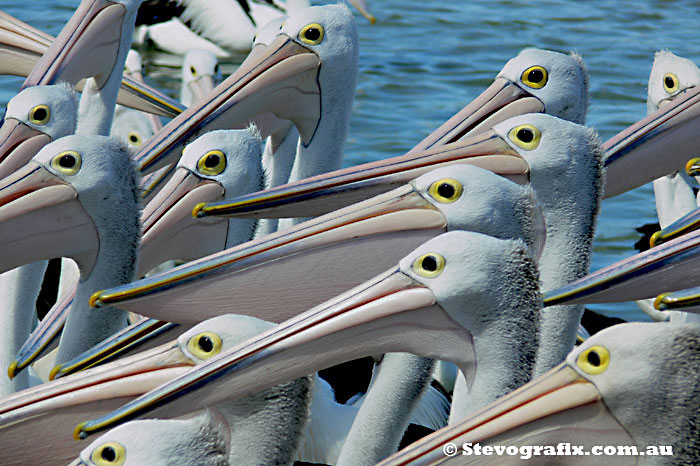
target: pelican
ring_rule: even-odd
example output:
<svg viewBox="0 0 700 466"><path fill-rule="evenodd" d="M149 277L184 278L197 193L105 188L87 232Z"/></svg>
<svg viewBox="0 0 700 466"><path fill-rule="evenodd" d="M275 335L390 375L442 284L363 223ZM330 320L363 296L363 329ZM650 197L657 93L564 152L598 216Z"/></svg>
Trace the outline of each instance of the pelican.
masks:
<svg viewBox="0 0 700 466"><path fill-rule="evenodd" d="M587 107L588 76L580 56L535 49L526 49L507 63L491 86L412 149L406 155L381 161L364 164L291 183L241 198L217 207L213 206L202 209L202 213L219 211L243 216L252 215L269 218L320 215L391 188L389 184L376 183L371 178L378 175L375 168L419 160L419 154L486 132L493 126L519 114L545 112L579 123L584 123ZM302 213L293 214L296 208L282 209L283 215L276 207L298 204L302 199L307 207ZM316 197L329 197L333 194L333 202L326 201L314 204L309 201Z"/></svg>
<svg viewBox="0 0 700 466"><path fill-rule="evenodd" d="M59 350L59 357L68 358L78 354L111 334L126 324L125 314L117 309L98 316L89 311L88 298L96 290L113 283L128 283L133 277L139 233L136 181L128 151L113 139L103 137L74 135L62 138L45 146L30 163L3 180L0 185L0 217L2 229L2 269L6 270L42 259L57 257L70 257L78 264L81 281ZM71 330L85 328L93 328L90 332ZM11 366L10 375L15 371Z"/></svg>
<svg viewBox="0 0 700 466"><path fill-rule="evenodd" d="M205 50L199 49L193 49L188 51L183 60L182 69L182 80L180 94L180 100L185 106L190 107L192 103L200 100L210 93L221 81L221 75L217 59L215 55Z"/></svg>
<svg viewBox="0 0 700 466"><path fill-rule="evenodd" d="M563 442L583 447L587 455L559 457L554 461L587 465L596 465L616 460L615 464L693 464L700 455L700 434L697 421L700 405L697 395L700 381L696 369L700 361L700 350L697 345L700 335L700 327L692 324L629 323L614 326L600 332L570 353L565 362L512 393L495 402L471 418L442 430L408 447L380 464L384 466L415 464L482 464L486 458L464 450L475 445L526 448L532 454L534 444L548 449L550 455L565 452ZM528 451L520 449L516 455L504 455L490 458L500 464L521 464ZM443 448L448 441L458 446L453 457L446 457ZM634 448L645 456L620 456L619 446L624 446L626 451ZM602 446L614 446L617 456L603 456ZM552 457L532 456L538 462ZM596 445L600 448L597 454L593 449Z"/></svg>
<svg viewBox="0 0 700 466"><path fill-rule="evenodd" d="M391 351L407 351L422 356L455 362L465 374L469 385L470 409L477 409L529 380L534 370L540 305L535 261L521 240L503 240L472 232L453 231L430 240L401 260L398 266L335 298L205 362L195 369L105 416L79 424L75 434L83 436L109 428L115 424L146 415L170 418L224 400L239 397L319 369L363 356ZM373 390L391 389L374 385ZM157 402L168 399L167 405Z"/></svg>
<svg viewBox="0 0 700 466"><path fill-rule="evenodd" d="M677 56L669 51L660 51L656 53L649 79L647 107L650 114L658 110L660 106L673 102L674 98L686 90L700 85L700 69L691 61ZM653 181L659 223L662 229L666 227L683 215L697 208L696 197L693 191L694 183L685 172L684 164L677 167L678 171L662 177Z"/></svg>
<svg viewBox="0 0 700 466"><path fill-rule="evenodd" d="M256 129L252 127L245 130L222 130L209 132L188 145L171 179L144 209L141 216L142 234L136 276L141 276L166 260L190 261L249 240L253 235L256 221L248 219L219 219L215 221L195 221L191 216L191 211L197 203L253 191L262 185L263 177L260 161L261 151L261 139ZM16 355L13 364L15 375L49 347L49 343L60 333L72 305L71 300L64 300L57 303ZM72 289L72 295L76 292L77 283Z"/></svg>

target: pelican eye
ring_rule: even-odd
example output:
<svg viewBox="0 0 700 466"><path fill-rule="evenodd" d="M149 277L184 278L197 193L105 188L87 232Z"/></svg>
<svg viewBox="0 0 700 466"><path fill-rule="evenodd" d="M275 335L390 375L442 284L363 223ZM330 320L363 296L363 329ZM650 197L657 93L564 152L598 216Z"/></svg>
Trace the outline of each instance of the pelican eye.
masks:
<svg viewBox="0 0 700 466"><path fill-rule="evenodd" d="M538 89L543 88L547 84L548 78L548 73L546 69L541 66L537 65L528 68L522 73L521 78L522 83L531 88Z"/></svg>
<svg viewBox="0 0 700 466"><path fill-rule="evenodd" d="M118 466L123 465L126 459L126 450L122 445L116 442L108 442L103 444L94 450L91 456L91 459L94 464L98 466Z"/></svg>
<svg viewBox="0 0 700 466"><path fill-rule="evenodd" d="M427 253L417 258L414 262L412 267L414 272L423 277L428 278L434 278L440 275L444 269L446 261L442 255L435 253Z"/></svg>
<svg viewBox="0 0 700 466"><path fill-rule="evenodd" d="M214 68L214 73L216 76L219 72L219 64L216 64Z"/></svg>
<svg viewBox="0 0 700 466"><path fill-rule="evenodd" d="M203 155L199 160L197 164L197 169L201 174L213 176L222 173L226 167L226 156L221 150L212 150Z"/></svg>
<svg viewBox="0 0 700 466"><path fill-rule="evenodd" d="M192 65L190 67L190 71L193 77L197 77L197 72L196 68Z"/></svg>
<svg viewBox="0 0 700 466"><path fill-rule="evenodd" d="M59 172L68 175L73 175L79 171L81 167L81 158L80 154L74 151L64 151L54 157L51 162L51 167Z"/></svg>
<svg viewBox="0 0 700 466"><path fill-rule="evenodd" d="M663 78L663 87L665 91L669 94L673 94L674 92L678 91L679 87L679 81L676 75L672 73L666 73Z"/></svg>
<svg viewBox="0 0 700 466"><path fill-rule="evenodd" d="M222 341L219 336L211 332L204 332L192 337L188 342L187 347L191 354L199 359L206 360L216 355L221 351Z"/></svg>
<svg viewBox="0 0 700 466"><path fill-rule="evenodd" d="M463 189L462 184L454 179L446 178L434 182L430 187L428 192L430 196L439 202L444 203L451 203L457 200L461 196Z"/></svg>
<svg viewBox="0 0 700 466"><path fill-rule="evenodd" d="M511 141L524 150L533 150L537 148L540 142L541 137L541 133L535 126L528 124L523 125L511 129L508 135Z"/></svg>
<svg viewBox="0 0 700 466"><path fill-rule="evenodd" d="M589 374L595 375L603 372L608 368L610 358L608 350L602 346L592 346L580 354L577 359L577 364L580 369Z"/></svg>
<svg viewBox="0 0 700 466"><path fill-rule="evenodd" d="M321 43L324 37L324 27L317 23L312 23L303 27L299 34L299 39L303 42L307 44L314 45Z"/></svg>
<svg viewBox="0 0 700 466"><path fill-rule="evenodd" d="M128 143L134 147L138 147L142 145L142 140L140 134L136 131L130 131L127 136L128 138Z"/></svg>
<svg viewBox="0 0 700 466"><path fill-rule="evenodd" d="M29 113L29 122L33 124L40 125L44 125L49 122L50 116L50 108L46 105L36 105Z"/></svg>

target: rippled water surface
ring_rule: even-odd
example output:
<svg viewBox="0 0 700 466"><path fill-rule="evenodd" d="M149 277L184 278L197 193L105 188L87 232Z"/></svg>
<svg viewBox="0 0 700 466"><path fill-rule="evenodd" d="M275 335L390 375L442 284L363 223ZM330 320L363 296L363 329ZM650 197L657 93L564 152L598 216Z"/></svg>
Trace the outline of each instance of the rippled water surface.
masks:
<svg viewBox="0 0 700 466"><path fill-rule="evenodd" d="M700 64L700 42L697 38L700 21L700 3L687 1L657 1L643 2L619 1L465 1L371 0L370 6L378 21L374 26L357 16L360 37L360 73L349 138L346 147L346 165L402 154L486 88L504 64L524 47L537 47L564 51L575 50L583 56L590 74L591 100L587 123L597 128L604 140L645 115L646 87L654 52L665 47ZM634 227L656 220L651 185L604 202L597 232L592 269L597 269L632 254L632 245L638 237ZM78 4L79 0L33 0L21 2L1 0L0 8L17 17L56 36ZM179 87L179 58L151 50L145 50L149 82L174 94ZM647 319L633 303L597 306L608 314L630 319ZM18 89L22 79L0 76L0 100L3 105ZM231 72L241 57L233 57L223 71Z"/></svg>

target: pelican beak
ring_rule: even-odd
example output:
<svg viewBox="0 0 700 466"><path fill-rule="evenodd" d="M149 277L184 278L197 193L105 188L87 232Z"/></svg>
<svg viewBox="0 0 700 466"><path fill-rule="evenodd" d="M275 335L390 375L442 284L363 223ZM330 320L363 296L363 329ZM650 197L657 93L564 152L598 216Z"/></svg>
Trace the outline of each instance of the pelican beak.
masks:
<svg viewBox="0 0 700 466"><path fill-rule="evenodd" d="M696 276L700 254L700 231L695 231L601 269L556 290L547 292L544 297L544 306L548 306L567 303L571 304L617 302L644 299L654 297L663 292L682 290L694 285L692 277Z"/></svg>
<svg viewBox="0 0 700 466"><path fill-rule="evenodd" d="M331 172L237 198L230 201L205 206L196 211L199 217L211 215L224 215L232 217L259 217L264 218L309 217L317 216L379 194L406 183L436 168L457 163L467 163L482 167L521 183L528 182L529 168L524 159L493 131L488 131L457 142L435 147L422 151Z"/></svg>
<svg viewBox="0 0 700 466"><path fill-rule="evenodd" d="M57 257L72 257L86 270L92 270L100 244L94 222L81 205L76 190L36 162L30 162L13 174L0 181L0 270L3 272L19 266L39 260Z"/></svg>
<svg viewBox="0 0 700 466"><path fill-rule="evenodd" d="M688 233L697 230L700 226L700 209L696 209L681 217L666 227L654 233L650 239L650 246L654 247L660 244Z"/></svg>
<svg viewBox="0 0 700 466"><path fill-rule="evenodd" d="M215 129L244 127L258 115L271 113L280 119L292 121L298 129L303 143L309 144L315 133L321 114L320 88L317 79L321 64L320 57L285 34L280 34L267 48L256 52L255 57L247 59L239 68L208 95L169 123L136 154L136 159L142 172L150 172L177 160L184 146L205 132ZM269 135L270 129L259 125L263 137Z"/></svg>
<svg viewBox="0 0 700 466"><path fill-rule="evenodd" d="M429 239L447 231L447 218L411 186L407 185L369 200L234 247L179 267L171 271L108 290L95 293L90 300L94 306L112 306L129 310L162 320L181 323L194 323L232 311L231 303L235 303L235 312L249 315L273 322L284 321L357 285L395 264L401 258Z"/></svg>
<svg viewBox="0 0 700 466"><path fill-rule="evenodd" d="M359 11L361 15L365 18L372 24L376 24L376 19L368 10L367 5L365 0L349 0L352 5Z"/></svg>
<svg viewBox="0 0 700 466"><path fill-rule="evenodd" d="M0 179L3 179L16 171L34 157L42 147L51 142L51 138L47 135L16 119L9 118L4 120L0 130Z"/></svg>
<svg viewBox="0 0 700 466"><path fill-rule="evenodd" d="M393 351L400 351L453 362L464 371L469 385L474 379L475 359L472 335L458 324L437 304L431 291L397 269L392 269L339 296L261 334L201 364L179 377L105 416L80 424L75 431L81 438L143 415L169 418L229 399L235 399L339 363L365 356Z"/></svg>
<svg viewBox="0 0 700 466"><path fill-rule="evenodd" d="M636 445L636 443L605 405L597 388L565 362L545 374L513 392L501 398L472 417L452 426L446 427L414 443L381 462L378 466L393 466L413 464L482 464L485 458L475 454L475 445L486 446L518 447L518 456L502 456L499 461L505 464L514 464L533 456L533 446L551 446L563 456L572 439L572 432L576 433L574 445L584 447L589 453L594 445ZM600 464L600 456L581 456L580 464ZM442 450L449 443L456 447L452 450ZM568 455L573 453L569 448Z"/></svg>
<svg viewBox="0 0 700 466"><path fill-rule="evenodd" d="M55 39L51 36L3 12L0 12L0 74L5 74L28 77L47 51ZM186 109L180 103L148 85L140 81L125 76L122 81L117 100L119 104L152 114L173 118ZM84 81L76 82L76 89L82 90Z"/></svg>
<svg viewBox="0 0 700 466"><path fill-rule="evenodd" d="M126 8L121 4L107 0L83 0L72 17L24 82L22 88L37 85L45 85L54 84L60 81L66 81L74 85L83 78L90 76L94 77L98 88L102 88L109 74L104 71L111 70L116 62L122 31L122 24L126 15Z"/></svg>
<svg viewBox="0 0 700 466"><path fill-rule="evenodd" d="M0 74L6 75L27 76L48 48L53 38L47 39L44 34L23 22L3 12L0 12Z"/></svg>
<svg viewBox="0 0 700 466"><path fill-rule="evenodd" d="M22 346L8 368L8 377L12 379L23 370L34 362L57 346L66 320L75 295L74 291L65 294L62 300L52 307L49 313L39 323Z"/></svg>
<svg viewBox="0 0 700 466"><path fill-rule="evenodd" d="M681 170L689 159L697 154L697 148L700 143L700 114L700 87L693 87L677 95L672 102L662 106L655 112L634 124L604 143L606 173L604 198L609 198L625 192L654 180L662 176Z"/></svg>
<svg viewBox="0 0 700 466"><path fill-rule="evenodd" d="M65 363L56 366L49 372L49 379L53 380L102 364L106 363L130 353L137 349L142 350L147 342L149 347L156 346L175 339L191 327L149 319L143 319L104 340L79 356Z"/></svg>
<svg viewBox="0 0 700 466"><path fill-rule="evenodd" d="M413 153L441 145L452 143L472 135L489 130L496 124L518 115L530 113L541 113L545 111L545 106L538 98L524 90L510 80L499 77L479 96L414 147L409 153Z"/></svg>
<svg viewBox="0 0 700 466"><path fill-rule="evenodd" d="M33 464L43 464L50 457L52 462L67 463L77 456L81 446L71 439L72 428L87 415L101 415L187 371L194 364L182 352L177 345L171 343L76 374L18 392L0 401L0 464L15 464L17 452L23 452L22 461L28 460ZM37 446L36 438L47 438ZM62 458L63 453L71 456Z"/></svg>
<svg viewBox="0 0 700 466"><path fill-rule="evenodd" d="M200 203L223 199L225 192L223 187L216 181L201 178L186 168L181 167L176 169L166 184L146 206L142 213L142 239L140 249L138 277L142 275L161 263L169 259L191 260L224 249L228 228L228 221L224 219L206 219L200 222L190 215L194 207Z"/></svg>
<svg viewBox="0 0 700 466"><path fill-rule="evenodd" d="M700 286L672 293L663 293L658 295L654 302L654 307L659 310L665 311L670 310L680 310L687 312L700 313Z"/></svg>
<svg viewBox="0 0 700 466"><path fill-rule="evenodd" d="M193 98L193 102L197 102L205 98L215 88L215 84L213 76L209 75L203 75L197 79L192 81L188 83L188 87L192 93Z"/></svg>

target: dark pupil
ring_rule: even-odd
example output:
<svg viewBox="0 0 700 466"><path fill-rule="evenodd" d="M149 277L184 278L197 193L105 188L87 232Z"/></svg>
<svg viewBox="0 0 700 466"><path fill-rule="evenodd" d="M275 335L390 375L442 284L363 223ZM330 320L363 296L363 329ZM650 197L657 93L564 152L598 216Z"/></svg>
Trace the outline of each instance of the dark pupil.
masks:
<svg viewBox="0 0 700 466"><path fill-rule="evenodd" d="M523 142L528 143L533 141L534 137L534 135L532 131L528 129L520 129L517 133L517 137Z"/></svg>
<svg viewBox="0 0 700 466"><path fill-rule="evenodd" d="M304 34L305 38L310 41L315 41L319 39L321 34L319 29L314 27L307 29Z"/></svg>
<svg viewBox="0 0 700 466"><path fill-rule="evenodd" d="M591 351L590 353L589 351L587 358L589 363L594 366L596 367L600 365L601 363L600 358L597 352L593 351Z"/></svg>
<svg viewBox="0 0 700 466"><path fill-rule="evenodd" d="M211 352L213 349L213 345L214 347L212 340L207 336L201 336L198 342L200 349L206 353Z"/></svg>
<svg viewBox="0 0 700 466"><path fill-rule="evenodd" d="M137 136L132 134L130 137L131 142L135 142L134 143L138 141L138 137Z"/></svg>
<svg viewBox="0 0 700 466"><path fill-rule="evenodd" d="M451 184L447 183L443 183L438 186L438 187L437 191L439 195L445 198L452 198L455 194L455 189Z"/></svg>
<svg viewBox="0 0 700 466"><path fill-rule="evenodd" d="M218 74L219 70L219 65L216 65L214 69L215 74Z"/></svg>
<svg viewBox="0 0 700 466"><path fill-rule="evenodd" d="M438 266L436 258L433 256L428 256L423 259L422 264L423 269L429 272L433 272L437 270Z"/></svg>
<svg viewBox="0 0 700 466"><path fill-rule="evenodd" d="M42 108L38 108L34 113L34 119L38 121L43 121L47 116L47 114L46 109Z"/></svg>
<svg viewBox="0 0 700 466"><path fill-rule="evenodd" d="M191 74L195 75L196 74L196 70L194 66L191 66L190 68Z"/></svg>
<svg viewBox="0 0 700 466"><path fill-rule="evenodd" d="M59 160L59 166L69 169L74 167L76 162L76 160L74 156L70 155L63 155Z"/></svg>
<svg viewBox="0 0 700 466"><path fill-rule="evenodd" d="M544 75L542 71L538 69L534 69L536 70L531 70L528 74L528 80L533 83L539 83L544 80Z"/></svg>
<svg viewBox="0 0 700 466"><path fill-rule="evenodd" d="M204 163L205 167L209 168L213 168L219 165L220 161L220 159L218 155L212 155L214 154L207 156Z"/></svg>
<svg viewBox="0 0 700 466"><path fill-rule="evenodd" d="M668 77L665 77L664 81L667 88L673 88L674 86L674 81L671 76L666 76Z"/></svg>
<svg viewBox="0 0 700 466"><path fill-rule="evenodd" d="M106 447L102 450L101 455L102 459L106 461L112 462L116 460L116 454L115 450L111 447Z"/></svg>

